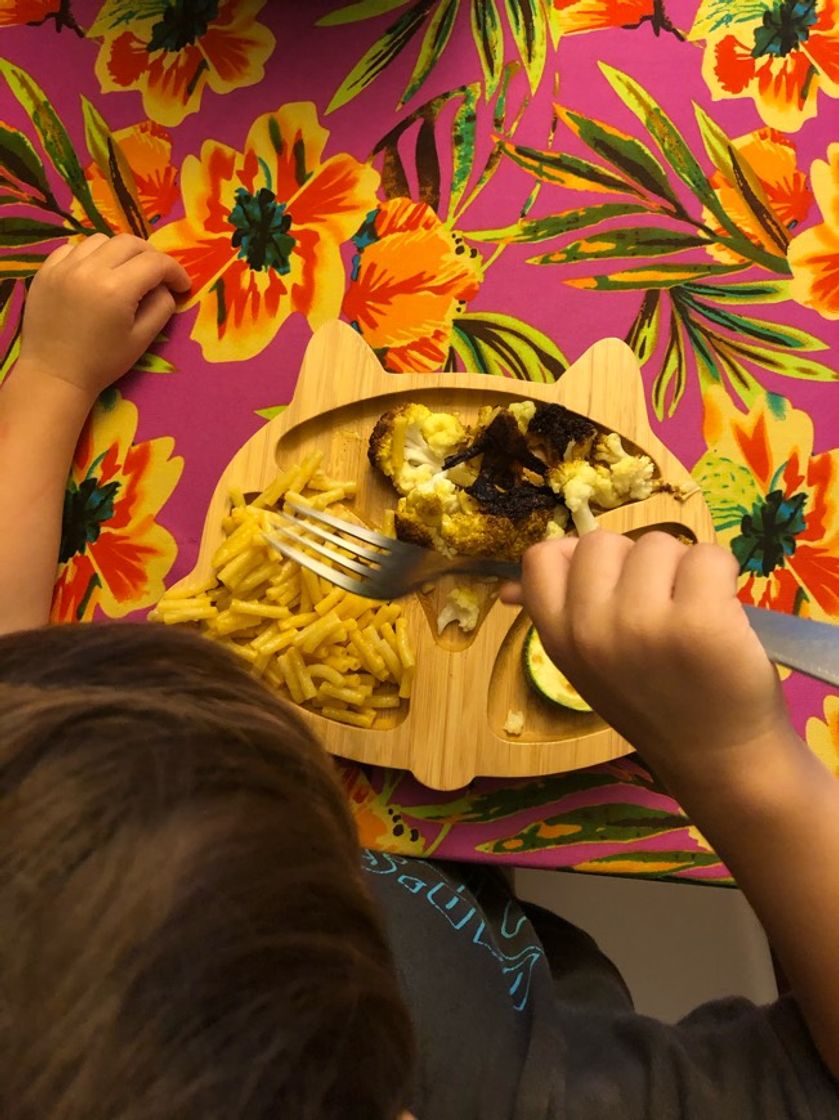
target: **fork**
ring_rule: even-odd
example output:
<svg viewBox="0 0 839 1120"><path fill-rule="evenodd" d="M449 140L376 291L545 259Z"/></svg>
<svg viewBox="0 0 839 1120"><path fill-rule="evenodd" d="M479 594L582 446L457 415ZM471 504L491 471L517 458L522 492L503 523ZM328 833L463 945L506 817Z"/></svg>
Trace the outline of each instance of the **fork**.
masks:
<svg viewBox="0 0 839 1120"><path fill-rule="evenodd" d="M286 503L300 517L277 511L270 514L276 533L263 533L264 538L280 553L347 591L370 599L391 600L403 597L429 581L454 572L510 580L520 579L521 566L516 563L469 556L450 557L391 538L362 526L345 521L312 507ZM307 548L347 571L337 570L300 549ZM317 541L330 542L351 556L345 555ZM315 539L304 538L303 532L311 534Z"/></svg>
<svg viewBox="0 0 839 1120"><path fill-rule="evenodd" d="M283 511L270 512L274 532L263 532L264 540L281 554L345 590L376 601L397 599L446 574L458 573L509 580L520 580L521 564L470 556L448 557L343 520L310 506L287 503L294 515ZM839 627L744 604L744 612L771 660L833 685L839 685ZM328 563L318 560L311 552L323 557Z"/></svg>

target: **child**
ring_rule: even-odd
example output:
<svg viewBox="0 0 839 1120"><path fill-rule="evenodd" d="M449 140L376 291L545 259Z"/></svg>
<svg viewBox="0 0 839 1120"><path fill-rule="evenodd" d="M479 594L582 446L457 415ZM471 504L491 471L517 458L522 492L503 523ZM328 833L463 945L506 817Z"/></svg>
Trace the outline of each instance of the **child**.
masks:
<svg viewBox="0 0 839 1120"><path fill-rule="evenodd" d="M29 292L20 358L0 398L0 691L0 1108L4 1120L395 1120L409 1108L421 1120L762 1120L839 1117L839 786L792 731L775 674L737 604L733 558L713 545L688 548L655 532L634 543L606 532L538 545L525 556L522 583L504 594L526 605L551 655L596 708L645 755L729 864L768 930L796 993L765 1009L734 999L703 1006L675 1027L637 1016L620 979L583 933L517 903L491 873L362 852L360 866L350 818L325 757L295 715L211 642L149 624L46 628L66 472L79 429L98 392L131 366L163 325L187 279L178 265L132 237L95 238L52 254Z"/></svg>

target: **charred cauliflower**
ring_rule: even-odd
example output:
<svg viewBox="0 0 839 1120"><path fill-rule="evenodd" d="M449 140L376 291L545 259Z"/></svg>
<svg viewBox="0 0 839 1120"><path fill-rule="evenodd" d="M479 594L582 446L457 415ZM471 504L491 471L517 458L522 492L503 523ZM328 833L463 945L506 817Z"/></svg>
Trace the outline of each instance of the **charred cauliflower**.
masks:
<svg viewBox="0 0 839 1120"><path fill-rule="evenodd" d="M528 442L549 467L565 460L588 458L598 436L598 429L587 419L557 404L540 403L535 406L534 414L527 427L526 434Z"/></svg>
<svg viewBox="0 0 839 1120"><path fill-rule="evenodd" d="M578 535L596 528L595 513L648 497L658 485L650 457L628 453L617 433L602 433L591 421L557 404L519 400L505 407L484 407L473 430L466 428L456 416L413 403L383 414L371 434L368 453L372 465L389 478L401 496L395 512L396 533L401 539L451 555L464 554L517 560L526 548L540 540L564 535L571 521Z"/></svg>
<svg viewBox="0 0 839 1120"><path fill-rule="evenodd" d="M450 515L462 512L473 512L477 507L475 503L464 490L460 489L442 473L438 473L426 481L420 483L399 501L397 511L405 512L429 525L439 525L444 515Z"/></svg>
<svg viewBox="0 0 839 1120"><path fill-rule="evenodd" d="M518 521L480 511L443 514L438 524L430 524L419 517L416 506L403 499L398 503L395 519L397 538L440 552L447 556L464 555L483 556L511 560L518 560L527 548L545 538L550 518L550 510L539 510Z"/></svg>
<svg viewBox="0 0 839 1120"><path fill-rule="evenodd" d="M407 494L418 484L426 482L442 470L446 457L459 451L467 441L466 431L458 418L450 413L433 412L424 405L411 403L385 413L378 420L370 437L368 455L371 464L389 478L400 493Z"/></svg>
<svg viewBox="0 0 839 1120"><path fill-rule="evenodd" d="M593 463L580 457L565 461L548 471L548 482L555 494L562 497L573 519L576 530L581 535L597 527L591 506L604 510L612 509L631 501L641 500L650 496L654 489L654 465L647 455L634 456L626 452L618 435L612 433L605 436L598 436L592 451Z"/></svg>

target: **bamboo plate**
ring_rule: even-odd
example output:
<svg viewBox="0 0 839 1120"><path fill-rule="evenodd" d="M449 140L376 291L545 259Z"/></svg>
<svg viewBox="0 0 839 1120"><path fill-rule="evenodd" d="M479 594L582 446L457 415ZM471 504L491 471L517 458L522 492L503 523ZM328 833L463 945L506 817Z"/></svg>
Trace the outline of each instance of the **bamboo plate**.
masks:
<svg viewBox="0 0 839 1120"><path fill-rule="evenodd" d="M325 451L324 468L332 477L357 478L360 492L351 506L364 521L376 526L398 497L388 483L370 468L366 457L368 436L379 414L410 400L473 419L479 407L529 399L560 403L618 434L652 457L660 476L681 489L682 498L665 492L600 515L599 523L607 529L634 535L654 526L673 528L698 540L714 540L712 521L702 495L685 468L653 434L649 426L639 368L633 352L617 338L597 342L553 384L541 385L476 374L388 375L356 331L337 321L319 328L308 345L291 405L264 426L237 452L219 480L208 508L196 566L185 581L210 575L210 559L222 539L221 521L228 511L229 489L235 485L252 494L265 488L281 465L293 464L314 448ZM587 766L626 754L631 747L595 714L559 709L542 701L526 684L520 666L521 644L529 622L519 609L499 603L490 585L477 585L483 597L482 619L474 634L464 635L451 625L439 640L432 624L452 583L451 578L429 593L410 596L403 608L418 660L412 695L406 710L392 714L392 722L369 730L349 727L302 709L304 716L329 752L362 762L408 769L428 787L446 790L462 787L476 776L535 776ZM524 712L524 732L510 738L502 729L510 709Z"/></svg>

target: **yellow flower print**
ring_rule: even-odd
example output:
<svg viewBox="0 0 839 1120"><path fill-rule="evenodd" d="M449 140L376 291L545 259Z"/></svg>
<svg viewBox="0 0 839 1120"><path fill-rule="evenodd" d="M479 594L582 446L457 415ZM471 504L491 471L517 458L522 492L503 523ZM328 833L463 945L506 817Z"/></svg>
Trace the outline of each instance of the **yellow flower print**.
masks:
<svg viewBox="0 0 839 1120"><path fill-rule="evenodd" d="M695 466L693 474L705 492L720 542L729 546L740 564L741 576L739 595L744 602L828 621L839 619L839 449L814 454L812 418L779 396L763 400L746 413L738 411L720 386L706 390L704 433L708 451Z"/></svg>
<svg viewBox="0 0 839 1120"><path fill-rule="evenodd" d="M839 779L839 695L830 695L824 699L824 721L814 717L808 719L805 730L806 740L811 749L831 771Z"/></svg>
<svg viewBox="0 0 839 1120"><path fill-rule="evenodd" d="M155 521L157 514L172 493L182 471L183 459L171 456L175 445L169 437L134 443L138 419L137 408L113 389L100 398L84 429L75 454L64 505L59 568L51 614L52 622L90 621L97 607L114 619L153 605L164 591L164 579L175 561L177 550L173 536Z"/></svg>
<svg viewBox="0 0 839 1120"><path fill-rule="evenodd" d="M161 124L175 126L200 109L204 89L208 86L213 92L222 94L261 82L264 76L264 64L275 48L274 34L255 20L267 0L152 0L141 5L126 5L125 0L106 0L87 36L102 40L94 69L104 92L140 90L146 115Z"/></svg>
<svg viewBox="0 0 839 1120"><path fill-rule="evenodd" d="M815 159L810 170L813 187L824 221L798 235L788 246L788 260L794 276L789 291L796 301L819 312L826 319L839 319L839 142L829 145L827 162Z"/></svg>
<svg viewBox="0 0 839 1120"><path fill-rule="evenodd" d="M187 156L181 169L181 185L186 217L156 231L151 243L177 258L192 278L192 293L182 310L200 304L192 334L208 361L246 360L266 348L291 312L303 313L313 329L339 314L346 281L340 246L356 232L376 202L379 172L345 153L321 160L329 133L319 125L313 103L292 103L258 117L250 128L242 153L211 139L202 144L201 157Z"/></svg>
<svg viewBox="0 0 839 1120"><path fill-rule="evenodd" d="M817 115L817 98L819 90L831 97L839 97L839 26L837 22L838 0L702 0L688 38L705 42L702 73L714 99L751 97L763 121L771 127L787 132L799 131L805 121Z"/></svg>

